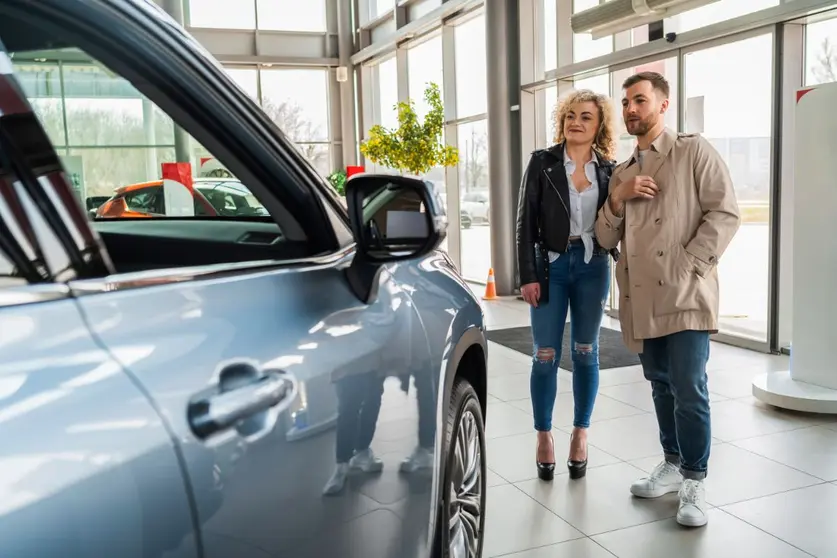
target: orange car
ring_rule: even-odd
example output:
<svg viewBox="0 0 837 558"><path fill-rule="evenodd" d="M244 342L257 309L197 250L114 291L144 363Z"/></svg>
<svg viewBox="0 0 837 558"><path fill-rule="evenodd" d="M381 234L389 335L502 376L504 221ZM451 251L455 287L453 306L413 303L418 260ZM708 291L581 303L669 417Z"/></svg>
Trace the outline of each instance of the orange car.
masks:
<svg viewBox="0 0 837 558"><path fill-rule="evenodd" d="M194 179L194 216L199 217L252 217L269 216L268 211L242 183L234 179L212 179ZM125 186L117 189L114 195L99 207L95 214L96 218L150 218L167 216L162 179Z"/></svg>

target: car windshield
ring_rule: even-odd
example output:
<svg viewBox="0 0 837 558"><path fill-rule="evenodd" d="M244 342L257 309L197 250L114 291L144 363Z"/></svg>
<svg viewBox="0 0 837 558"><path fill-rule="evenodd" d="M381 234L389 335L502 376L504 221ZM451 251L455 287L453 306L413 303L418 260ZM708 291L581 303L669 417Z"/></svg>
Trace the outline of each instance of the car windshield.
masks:
<svg viewBox="0 0 837 558"><path fill-rule="evenodd" d="M195 188L205 197L221 216L237 217L242 216L269 216L268 211L244 185L236 181L200 181L195 184Z"/></svg>

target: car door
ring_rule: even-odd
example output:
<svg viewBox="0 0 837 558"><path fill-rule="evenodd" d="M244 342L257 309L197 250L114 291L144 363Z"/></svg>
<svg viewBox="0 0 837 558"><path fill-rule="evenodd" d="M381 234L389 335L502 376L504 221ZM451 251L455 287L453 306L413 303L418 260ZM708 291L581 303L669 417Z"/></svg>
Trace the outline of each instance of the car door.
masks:
<svg viewBox="0 0 837 558"><path fill-rule="evenodd" d="M125 372L121 363L132 365L150 356L151 347L138 343L125 344L111 354L92 334L65 281L104 268L95 240L83 226L82 208L78 207L61 168L28 104L20 95L10 73L10 62L0 47L0 441L0 557L73 558L115 556L130 558L194 558L198 556L197 533L174 441L151 402ZM63 198L73 206L55 202Z"/></svg>
<svg viewBox="0 0 837 558"><path fill-rule="evenodd" d="M136 345L149 349L142 359L119 361L149 395L176 438L193 499L203 557L428 557L433 476L401 475L400 464L417 443L418 411L415 396L402 391L411 374L429 374L429 348L408 292L394 278L401 264L386 265L377 279L377 296L369 302L361 301L346 276L355 253L345 220L311 188L315 175L242 92L167 20L138 3L60 2L8 3L3 8L51 37L65 38L118 79L129 82L237 176L271 213L272 221L233 218L112 220L94 222L117 268L69 284L95 337L117 357ZM326 497L323 493L338 467L338 453L350 455L368 446L382 459L382 470L353 471L340 491ZM173 246L189 246L203 265L154 266L156 254ZM249 261L240 256L248 252L272 256ZM75 24L89 32L73 32ZM131 243L117 241L130 235Z"/></svg>

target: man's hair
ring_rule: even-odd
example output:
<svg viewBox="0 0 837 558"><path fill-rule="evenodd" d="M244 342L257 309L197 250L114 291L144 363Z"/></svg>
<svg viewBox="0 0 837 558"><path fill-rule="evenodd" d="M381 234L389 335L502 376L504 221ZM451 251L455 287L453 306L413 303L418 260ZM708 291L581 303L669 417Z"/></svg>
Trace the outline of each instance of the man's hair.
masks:
<svg viewBox="0 0 837 558"><path fill-rule="evenodd" d="M669 98L670 92L670 85L664 76L657 72L649 71L643 71L635 74L626 79L623 83L623 89L627 89L641 82L645 81L650 82L653 88L663 94L664 98Z"/></svg>

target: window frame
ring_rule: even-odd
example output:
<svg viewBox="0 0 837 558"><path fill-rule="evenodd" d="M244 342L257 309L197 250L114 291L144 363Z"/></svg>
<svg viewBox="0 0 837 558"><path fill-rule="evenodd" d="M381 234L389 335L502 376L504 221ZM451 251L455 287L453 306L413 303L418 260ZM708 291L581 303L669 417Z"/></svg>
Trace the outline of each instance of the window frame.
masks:
<svg viewBox="0 0 837 558"><path fill-rule="evenodd" d="M142 274L194 279L232 271L248 272L254 269L307 265L340 260L346 256L346 236L349 232L347 211L311 166L282 135L277 133L273 124L255 103L239 90L216 61L204 55L205 50L169 21L159 21L167 16L140 5L68 2L24 7L14 3L0 7L0 12L21 19L47 33L54 34L86 52L99 63L129 82L167 115L178 114L178 119L172 119L196 140L221 158L269 210L284 232L287 226L275 210L278 204L303 231L316 257L300 259L226 263L209 266L167 268ZM102 290L101 283L124 283L122 274L111 271L90 284L77 286L81 291ZM227 108L219 118L216 110L208 120L208 107L220 104ZM114 53L134 51L130 62ZM274 183L282 183L282 187L270 187ZM353 242L347 248L354 250Z"/></svg>

